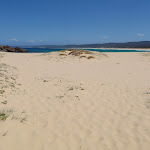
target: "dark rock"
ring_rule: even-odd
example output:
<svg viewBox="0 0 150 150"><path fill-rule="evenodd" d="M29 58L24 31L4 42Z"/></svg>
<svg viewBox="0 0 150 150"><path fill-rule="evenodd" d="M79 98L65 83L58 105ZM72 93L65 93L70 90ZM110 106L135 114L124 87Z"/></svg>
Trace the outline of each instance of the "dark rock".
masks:
<svg viewBox="0 0 150 150"><path fill-rule="evenodd" d="M13 48L9 46L6 46L0 45L0 51L7 52L17 52L24 53L28 52L28 50L17 47Z"/></svg>

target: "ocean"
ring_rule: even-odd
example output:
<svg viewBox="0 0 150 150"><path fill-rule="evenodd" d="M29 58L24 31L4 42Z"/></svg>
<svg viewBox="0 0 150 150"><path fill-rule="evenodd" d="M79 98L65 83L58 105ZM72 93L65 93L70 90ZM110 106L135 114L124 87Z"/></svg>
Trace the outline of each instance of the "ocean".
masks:
<svg viewBox="0 0 150 150"><path fill-rule="evenodd" d="M128 50L122 49L124 50L118 49L120 50L116 49L84 49L87 50L93 51L104 52L150 52L150 49L149 51L147 50ZM45 53L57 51L66 50L64 49L55 49L41 48L23 48L26 49L30 52L28 53Z"/></svg>

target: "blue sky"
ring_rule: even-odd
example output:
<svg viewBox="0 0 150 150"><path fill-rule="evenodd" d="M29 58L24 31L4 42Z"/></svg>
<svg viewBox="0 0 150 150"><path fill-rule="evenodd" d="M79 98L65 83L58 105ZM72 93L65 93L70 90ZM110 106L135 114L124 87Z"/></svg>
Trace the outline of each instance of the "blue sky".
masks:
<svg viewBox="0 0 150 150"><path fill-rule="evenodd" d="M150 40L150 0L4 0L0 2L0 44L7 45L38 45L47 44L51 45L62 44L76 44L95 43L118 42L137 41Z"/></svg>

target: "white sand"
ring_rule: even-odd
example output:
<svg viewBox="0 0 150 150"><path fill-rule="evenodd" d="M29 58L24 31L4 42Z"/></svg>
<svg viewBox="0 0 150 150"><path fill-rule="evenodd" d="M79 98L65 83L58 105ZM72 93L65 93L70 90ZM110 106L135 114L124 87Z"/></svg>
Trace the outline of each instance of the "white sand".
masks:
<svg viewBox="0 0 150 150"><path fill-rule="evenodd" d="M0 104L0 110L8 111L12 109L11 115L4 121L0 121L0 150L149 150L150 148L150 55L146 53L105 53L108 57L95 52L93 55L96 59L89 59L72 56L59 56L59 51L47 54L28 54L0 53L5 55L0 58L0 64L5 63L7 69L1 77L0 83L3 82L3 87L4 93L0 95ZM1 104L1 103L7 100L7 104ZM11 82L14 86L10 87ZM4 84L7 84L6 88Z"/></svg>
<svg viewBox="0 0 150 150"><path fill-rule="evenodd" d="M98 49L111 50L135 50L142 51L140 50L145 51L150 51L150 48L112 48L114 47L110 48L101 47L97 48L78 48L81 49Z"/></svg>

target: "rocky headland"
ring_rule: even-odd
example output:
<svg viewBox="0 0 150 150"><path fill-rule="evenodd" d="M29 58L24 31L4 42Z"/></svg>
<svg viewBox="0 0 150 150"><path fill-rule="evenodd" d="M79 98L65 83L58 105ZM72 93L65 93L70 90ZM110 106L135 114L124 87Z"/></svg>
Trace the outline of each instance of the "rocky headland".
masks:
<svg viewBox="0 0 150 150"><path fill-rule="evenodd" d="M5 52L19 52L23 53L28 52L28 50L17 47L13 48L9 46L6 46L0 45L0 51Z"/></svg>

